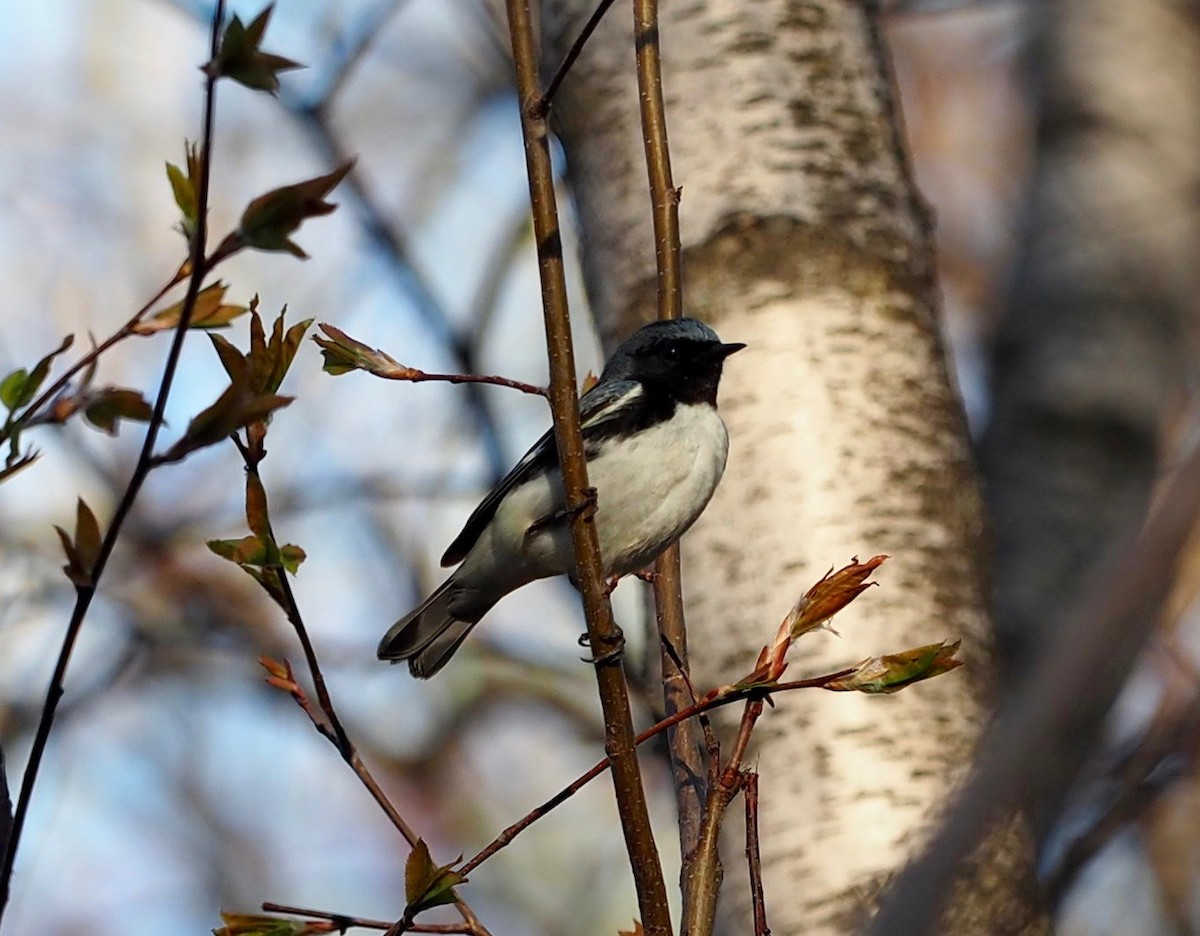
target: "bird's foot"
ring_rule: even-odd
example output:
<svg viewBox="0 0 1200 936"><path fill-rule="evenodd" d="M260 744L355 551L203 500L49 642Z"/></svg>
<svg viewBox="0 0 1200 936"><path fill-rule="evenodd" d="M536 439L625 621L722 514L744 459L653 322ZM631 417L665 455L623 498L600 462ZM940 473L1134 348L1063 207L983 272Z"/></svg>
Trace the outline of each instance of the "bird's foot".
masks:
<svg viewBox="0 0 1200 936"><path fill-rule="evenodd" d="M605 653L596 656L580 658L582 662L598 665L619 659L623 656L625 647L625 640L622 629L614 623L615 633L615 642L613 647ZM590 634L582 633L577 641L581 647L591 647Z"/></svg>
<svg viewBox="0 0 1200 936"><path fill-rule="evenodd" d="M633 575L644 582L653 585L659 577L657 572L652 569L645 569L632 573Z"/></svg>
<svg viewBox="0 0 1200 936"><path fill-rule="evenodd" d="M525 531L524 538L528 542L546 528L568 521L577 516L588 518L594 516L597 504L597 493L595 487L588 487L583 490L584 499L581 503L573 507L557 510L543 517L534 520Z"/></svg>

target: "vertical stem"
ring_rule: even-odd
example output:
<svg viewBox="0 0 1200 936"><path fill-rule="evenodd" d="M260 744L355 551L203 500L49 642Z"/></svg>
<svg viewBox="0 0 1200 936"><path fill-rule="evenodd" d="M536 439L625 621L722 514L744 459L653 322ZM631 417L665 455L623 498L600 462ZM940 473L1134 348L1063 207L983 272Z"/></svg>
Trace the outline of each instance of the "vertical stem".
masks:
<svg viewBox="0 0 1200 936"><path fill-rule="evenodd" d="M207 229L207 207L211 161L212 128L214 119L216 78L206 74L202 138L202 166L197 195L198 217L191 249L191 276L141 451L129 482L107 530L90 573L90 583L76 586L77 598L57 659L24 773L0 870L0 921L8 902L16 855L28 810L59 702L63 694L66 673L75 644L95 594L96 588L142 485L154 465L152 456L179 360L183 343L208 265L205 256ZM214 8L210 41L210 60L216 56L224 11L224 0L217 0Z"/></svg>
<svg viewBox="0 0 1200 936"><path fill-rule="evenodd" d="M679 225L679 194L674 185L670 160L662 82L660 38L658 23L658 0L633 0L637 73L641 119L649 181L656 255L659 319L679 318L682 314L681 243ZM661 636L675 651L674 656L664 651L661 655L665 714L669 715L690 704L687 639L683 607L679 546L674 543L657 561L654 591L657 625ZM695 848L699 836L702 804L707 796L698 722L690 719L669 732L668 738L678 807L681 854L686 857ZM689 880L685 875L683 885L685 905L688 900Z"/></svg>
<svg viewBox="0 0 1200 936"><path fill-rule="evenodd" d="M755 936L769 936L770 930L766 920L765 901L762 878L761 855L759 842L758 805L759 800L758 787L759 775L753 771L746 771L743 775L743 791L746 819L746 850L751 890Z"/></svg>
<svg viewBox="0 0 1200 936"><path fill-rule="evenodd" d="M681 929L682 936L709 936L713 933L716 916L716 904L722 878L722 872L718 849L720 831L728 806L740 788L743 774L741 766L754 726L764 707L763 699L753 699L747 703L729 761L722 772L719 781L711 791L705 804L699 840L696 849L685 859L684 880L692 899L684 904L684 917Z"/></svg>
<svg viewBox="0 0 1200 936"><path fill-rule="evenodd" d="M541 97L530 0L506 0L515 68L541 282L551 383L550 400L577 569L576 579L582 593L605 723L605 750L611 760L617 805L635 883L643 926L647 934L669 936L672 932L663 877L640 776L627 691L620 660L624 640L614 622L604 582L594 519L594 490L589 490L580 424L562 252L546 118L538 113Z"/></svg>

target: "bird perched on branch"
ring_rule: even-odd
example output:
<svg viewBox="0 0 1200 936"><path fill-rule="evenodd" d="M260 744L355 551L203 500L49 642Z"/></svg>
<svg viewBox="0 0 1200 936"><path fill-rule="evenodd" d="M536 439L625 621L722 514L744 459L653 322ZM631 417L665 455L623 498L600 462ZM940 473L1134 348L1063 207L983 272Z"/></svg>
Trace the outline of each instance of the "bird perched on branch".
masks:
<svg viewBox="0 0 1200 936"><path fill-rule="evenodd" d="M614 351L596 384L579 399L589 483L597 492L596 528L605 575L619 576L645 568L692 525L708 503L725 469L728 445L727 430L715 406L724 359L746 345L722 342L711 328L691 318L654 322L639 329ZM440 561L444 567L462 563L426 601L391 627L377 648L380 660L407 660L413 677L428 678L441 669L480 619L505 595L536 579L574 572L575 564L554 434L550 429L478 505Z"/></svg>

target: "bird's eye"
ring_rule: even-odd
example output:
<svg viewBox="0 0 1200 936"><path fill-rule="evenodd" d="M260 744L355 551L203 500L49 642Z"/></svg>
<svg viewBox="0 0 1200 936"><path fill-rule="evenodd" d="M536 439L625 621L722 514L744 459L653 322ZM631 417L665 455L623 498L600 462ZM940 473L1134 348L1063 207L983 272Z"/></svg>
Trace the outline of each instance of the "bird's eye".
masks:
<svg viewBox="0 0 1200 936"><path fill-rule="evenodd" d="M668 344L662 350L662 356L669 361L677 361L680 357L680 350L677 344Z"/></svg>

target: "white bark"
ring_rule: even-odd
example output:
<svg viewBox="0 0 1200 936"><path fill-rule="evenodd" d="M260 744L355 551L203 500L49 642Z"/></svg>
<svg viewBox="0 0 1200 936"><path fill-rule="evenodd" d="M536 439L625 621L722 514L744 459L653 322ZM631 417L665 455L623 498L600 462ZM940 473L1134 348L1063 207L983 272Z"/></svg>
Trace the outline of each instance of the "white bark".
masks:
<svg viewBox="0 0 1200 936"><path fill-rule="evenodd" d="M878 576L884 586L867 593L836 622L844 637L811 636L795 648L792 676L836 667L873 654L961 636L970 668L885 699L813 693L786 698L759 723L758 747L768 916L774 933L848 933L886 879L923 840L965 767L982 717L978 690L987 678L986 623L977 579L980 511L958 402L950 385L935 320L928 229L893 127L890 86L881 77L876 37L858 3L718 0L664 3L662 31L669 128L676 184L681 184L686 313L712 322L724 339L750 345L727 366L720 403L732 436L730 462L718 495L684 545L684 571L694 675L701 687L733 680L745 673L793 600L831 566L883 552L893 557ZM653 313L654 257L627 16L618 4L569 77L555 106L579 205L585 272L599 326L609 341ZM1020 859L975 879L972 907L952 930L957 934L1002 932L997 921L1024 917L1007 902L1026 866ZM544 18L550 64L574 36L591 2L548 2ZM737 933L747 931L747 894L730 872L723 901ZM743 863L731 850L727 870Z"/></svg>

